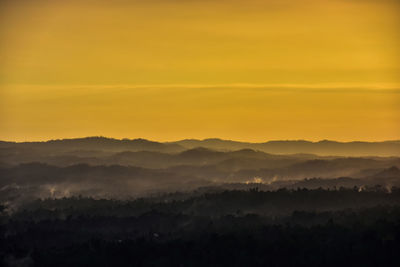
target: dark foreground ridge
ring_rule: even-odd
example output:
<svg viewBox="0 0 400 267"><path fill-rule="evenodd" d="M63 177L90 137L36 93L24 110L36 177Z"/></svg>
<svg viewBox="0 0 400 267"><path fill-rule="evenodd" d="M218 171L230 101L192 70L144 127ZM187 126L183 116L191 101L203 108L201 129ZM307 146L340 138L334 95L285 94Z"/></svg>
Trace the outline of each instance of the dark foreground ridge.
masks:
<svg viewBox="0 0 400 267"><path fill-rule="evenodd" d="M309 190L305 189L269 191L265 192L258 189L225 191L212 193L200 192L168 194L156 197L122 201L76 197L33 201L11 214L1 213L1 228L0 255L4 264L11 266L339 266L399 266L400 234L400 190L392 187L390 191L378 186L367 189Z"/></svg>

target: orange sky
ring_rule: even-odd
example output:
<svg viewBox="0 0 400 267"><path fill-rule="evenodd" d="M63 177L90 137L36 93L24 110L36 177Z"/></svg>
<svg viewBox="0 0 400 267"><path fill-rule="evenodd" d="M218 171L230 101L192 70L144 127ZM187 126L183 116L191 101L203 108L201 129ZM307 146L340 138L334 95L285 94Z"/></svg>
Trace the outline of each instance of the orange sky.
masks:
<svg viewBox="0 0 400 267"><path fill-rule="evenodd" d="M251 141L261 141L273 139L295 139L375 140L400 139L400 36L399 1L393 0L278 0L241 0L191 1L169 0L126 1L2 0L0 4L0 139L20 141L95 135L162 140L215 137Z"/></svg>

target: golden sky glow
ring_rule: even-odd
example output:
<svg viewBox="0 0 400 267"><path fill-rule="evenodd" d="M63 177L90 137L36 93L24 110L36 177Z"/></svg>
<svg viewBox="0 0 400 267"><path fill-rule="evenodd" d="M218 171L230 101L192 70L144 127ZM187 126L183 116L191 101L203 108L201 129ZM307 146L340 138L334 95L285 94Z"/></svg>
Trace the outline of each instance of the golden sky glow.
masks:
<svg viewBox="0 0 400 267"><path fill-rule="evenodd" d="M0 140L38 140L95 135L163 140L216 137L252 141L262 141L272 139L300 139L371 140L400 139L400 17L400 2L396 0L246 0L188 0L107 1L15 0L1 0L0 5Z"/></svg>

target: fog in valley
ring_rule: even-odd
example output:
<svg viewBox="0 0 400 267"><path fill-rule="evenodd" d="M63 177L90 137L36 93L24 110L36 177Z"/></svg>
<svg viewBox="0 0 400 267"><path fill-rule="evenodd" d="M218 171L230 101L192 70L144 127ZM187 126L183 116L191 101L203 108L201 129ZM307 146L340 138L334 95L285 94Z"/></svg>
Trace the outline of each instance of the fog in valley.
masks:
<svg viewBox="0 0 400 267"><path fill-rule="evenodd" d="M392 187L400 186L400 142L364 143L359 142L347 143L324 141L315 143L303 141L281 141L258 144L227 141L218 139L192 140L164 143L154 142L142 139L128 140L120 140L97 137L60 140L44 142L18 143L0 142L0 199L11 209L26 201L38 198L58 198L76 196L103 198L129 199L173 192L185 192L206 188L218 190L229 189L245 189L256 187L265 190L276 190L280 188L345 188L359 187L360 189L380 185L388 190ZM283 152L278 154L269 153L279 151Z"/></svg>

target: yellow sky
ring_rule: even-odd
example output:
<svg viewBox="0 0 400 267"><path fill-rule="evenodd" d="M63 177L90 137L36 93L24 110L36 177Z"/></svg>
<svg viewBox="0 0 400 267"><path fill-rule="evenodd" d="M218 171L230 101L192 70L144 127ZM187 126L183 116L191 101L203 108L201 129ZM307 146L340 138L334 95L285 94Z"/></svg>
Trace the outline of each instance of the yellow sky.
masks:
<svg viewBox="0 0 400 267"><path fill-rule="evenodd" d="M82 1L42 0L0 0L0 140L38 140L95 135L162 140L215 137L251 141L261 141L273 139L298 139L373 140L400 139L400 21L399 16L400 2L396 0L214 0L146 0Z"/></svg>

